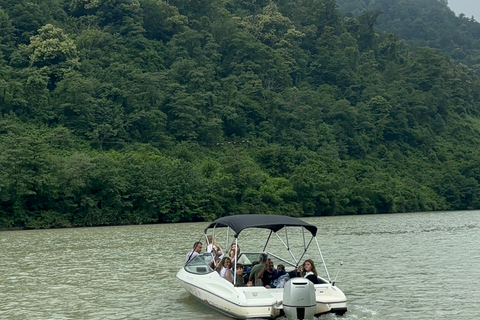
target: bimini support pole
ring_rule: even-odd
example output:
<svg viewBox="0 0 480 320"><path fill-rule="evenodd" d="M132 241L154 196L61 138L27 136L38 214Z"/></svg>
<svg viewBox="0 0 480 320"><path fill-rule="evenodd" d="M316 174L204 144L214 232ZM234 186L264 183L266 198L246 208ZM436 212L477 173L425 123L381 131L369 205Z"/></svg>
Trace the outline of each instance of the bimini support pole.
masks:
<svg viewBox="0 0 480 320"><path fill-rule="evenodd" d="M235 287L236 281L236 277L237 265L237 261L238 255L237 257L238 243L238 239L236 234L235 237L235 254L234 258L235 260L231 262L234 264L234 270L233 283Z"/></svg>
<svg viewBox="0 0 480 320"><path fill-rule="evenodd" d="M302 228L302 234L304 247L304 251L306 251L306 247L305 234L305 228ZM311 240L310 241L311 243Z"/></svg>
<svg viewBox="0 0 480 320"><path fill-rule="evenodd" d="M228 246L229 238L229 233L230 229L228 226L227 228L226 243L224 249L225 247L225 251Z"/></svg>
<svg viewBox="0 0 480 320"><path fill-rule="evenodd" d="M303 252L299 260L300 261L302 260L309 247L311 244L311 243L314 238L313 236L312 236L309 241L307 245L304 241L304 247Z"/></svg>
<svg viewBox="0 0 480 320"><path fill-rule="evenodd" d="M275 234L277 237L282 243L290 254L292 258L295 262L296 266L298 264L298 260L295 257L291 251L289 247L278 234L278 233L275 232ZM288 241L287 231L286 228L285 228L287 243Z"/></svg>
<svg viewBox="0 0 480 320"><path fill-rule="evenodd" d="M214 245L215 241L215 235L216 225L215 225L212 230L212 246ZM206 231L205 234L205 240L207 244L207 247L209 243L208 242L208 236ZM214 256L213 258L215 258Z"/></svg>
<svg viewBox="0 0 480 320"><path fill-rule="evenodd" d="M270 230L270 233L265 244L264 249L263 247L263 251L264 253L268 244L273 231L274 230Z"/></svg>
<svg viewBox="0 0 480 320"><path fill-rule="evenodd" d="M320 247L318 243L318 241L316 237L314 237L322 262L328 278L328 279L331 284L331 279L327 268L325 263L324 258L321 251Z"/></svg>
<svg viewBox="0 0 480 320"><path fill-rule="evenodd" d="M216 243L215 233L216 229L216 224L213 229L212 236L213 240L212 238L212 245Z"/></svg>

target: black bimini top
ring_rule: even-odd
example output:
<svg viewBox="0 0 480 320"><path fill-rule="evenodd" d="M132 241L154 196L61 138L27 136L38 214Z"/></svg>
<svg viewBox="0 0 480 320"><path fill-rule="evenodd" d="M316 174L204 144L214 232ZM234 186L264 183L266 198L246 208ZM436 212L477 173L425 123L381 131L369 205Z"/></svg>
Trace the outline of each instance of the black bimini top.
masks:
<svg viewBox="0 0 480 320"><path fill-rule="evenodd" d="M205 230L205 234L208 229L223 227L230 227L235 232L237 237L242 230L249 228L260 228L269 229L275 232L287 226L303 227L309 231L315 237L318 228L300 219L288 216L274 215L256 214L246 215L240 215L228 216L217 219L210 223L210 225Z"/></svg>

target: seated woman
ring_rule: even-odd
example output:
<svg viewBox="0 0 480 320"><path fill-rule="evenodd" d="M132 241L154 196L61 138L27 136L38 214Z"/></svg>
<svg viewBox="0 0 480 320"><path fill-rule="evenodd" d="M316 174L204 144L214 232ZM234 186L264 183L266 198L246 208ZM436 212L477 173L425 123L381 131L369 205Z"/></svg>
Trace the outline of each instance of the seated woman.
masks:
<svg viewBox="0 0 480 320"><path fill-rule="evenodd" d="M215 257L219 258L217 257L223 258L224 255L222 249L218 245L214 245L212 248L212 253Z"/></svg>
<svg viewBox="0 0 480 320"><path fill-rule="evenodd" d="M232 262L230 258L228 257L224 257L221 261L218 267L217 266L217 271L218 271L221 277L232 283L233 283L233 276L234 278L232 267Z"/></svg>
<svg viewBox="0 0 480 320"><path fill-rule="evenodd" d="M301 276L309 280L315 284L319 284L318 274L315 267L313 260L309 259L308 259L304 261L302 270L300 274L301 274Z"/></svg>
<svg viewBox="0 0 480 320"><path fill-rule="evenodd" d="M232 243L229 252L229 256L232 261L232 263L249 264L251 264L250 260L245 255L241 255L241 253L240 246L239 246L234 243ZM236 258L235 255L235 249L237 252Z"/></svg>

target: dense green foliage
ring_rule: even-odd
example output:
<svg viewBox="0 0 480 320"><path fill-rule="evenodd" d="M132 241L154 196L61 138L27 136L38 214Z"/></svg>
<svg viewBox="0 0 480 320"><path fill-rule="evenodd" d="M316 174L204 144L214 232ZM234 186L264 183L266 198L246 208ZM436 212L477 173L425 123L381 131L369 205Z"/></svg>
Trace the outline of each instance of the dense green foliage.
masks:
<svg viewBox="0 0 480 320"><path fill-rule="evenodd" d="M38 228L205 220L238 213L273 213L300 216L376 213L480 208L480 153L480 80L472 69L454 63L431 48L412 49L392 34L380 34L375 28L378 11L342 18L335 0L180 0L0 0L0 228Z"/></svg>
<svg viewBox="0 0 480 320"><path fill-rule="evenodd" d="M366 12L376 12L378 15L376 27L385 32L391 32L401 39L406 40L409 45L416 47L426 46L437 49L443 54L458 62L462 62L474 69L480 74L480 25L477 21L480 17L466 17L463 13L458 16L448 7L448 0L337 0L341 12L348 16L360 16Z"/></svg>

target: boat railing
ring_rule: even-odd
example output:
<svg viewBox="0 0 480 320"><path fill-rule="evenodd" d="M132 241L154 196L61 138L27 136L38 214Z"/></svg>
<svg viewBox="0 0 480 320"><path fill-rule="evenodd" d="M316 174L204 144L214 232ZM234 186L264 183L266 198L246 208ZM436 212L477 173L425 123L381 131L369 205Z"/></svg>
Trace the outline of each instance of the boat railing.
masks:
<svg viewBox="0 0 480 320"><path fill-rule="evenodd" d="M278 260L279 260L283 263L290 266L291 267L295 267L295 264L285 259L278 256L277 255L267 251L268 257L273 257ZM275 266L277 265L276 261L274 261Z"/></svg>

